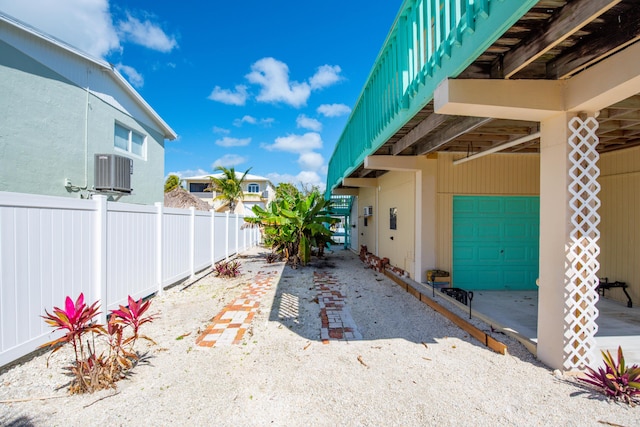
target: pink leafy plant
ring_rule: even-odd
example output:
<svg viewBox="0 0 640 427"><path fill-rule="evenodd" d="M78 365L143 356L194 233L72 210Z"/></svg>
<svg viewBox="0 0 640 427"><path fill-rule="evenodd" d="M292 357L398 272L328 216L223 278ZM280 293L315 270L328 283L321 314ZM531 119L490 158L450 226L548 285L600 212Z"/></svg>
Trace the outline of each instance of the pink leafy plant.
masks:
<svg viewBox="0 0 640 427"><path fill-rule="evenodd" d="M127 371L133 367L138 358L133 348L137 339L142 338L155 342L150 338L139 333L140 326L153 320L152 315L143 316L150 306L151 302L136 301L128 297L129 307L120 306L118 310L113 310L106 328L92 320L99 314L97 301L87 307L84 301L84 296L81 292L75 303L70 297L66 297L64 310L55 306L52 314L45 310L44 321L55 329L65 331L65 335L44 344L39 348L53 347L50 357L66 343L72 343L76 360L68 369L73 375L69 390L72 394L76 393L91 392L106 388L115 388L115 382L124 377ZM102 338L108 349L107 355L96 351L96 338ZM132 335L125 337L125 330L128 326L132 328ZM86 339L86 345L83 344L87 334L91 334L91 340Z"/></svg>

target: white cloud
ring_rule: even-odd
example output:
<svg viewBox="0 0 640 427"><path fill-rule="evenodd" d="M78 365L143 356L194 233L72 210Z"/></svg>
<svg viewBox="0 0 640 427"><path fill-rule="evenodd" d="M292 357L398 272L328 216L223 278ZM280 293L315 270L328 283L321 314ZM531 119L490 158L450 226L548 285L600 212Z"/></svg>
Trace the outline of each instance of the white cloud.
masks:
<svg viewBox="0 0 640 427"><path fill-rule="evenodd" d="M177 43L174 37L169 37L158 25L146 20L143 22L127 13L127 20L118 22L118 30L122 39L148 48L154 50L166 53L177 47Z"/></svg>
<svg viewBox="0 0 640 427"><path fill-rule="evenodd" d="M202 169L196 169L194 170L186 170L170 172L165 176L165 180L170 175L176 175L181 178L186 178L196 176L200 176L209 174L211 173Z"/></svg>
<svg viewBox="0 0 640 427"><path fill-rule="evenodd" d="M306 171L302 171L296 175L287 174L271 173L267 174L267 178L275 185L282 183L289 183L300 188L308 188L311 186L316 186L323 192L326 187L326 183L316 172Z"/></svg>
<svg viewBox="0 0 640 427"><path fill-rule="evenodd" d="M246 115L239 119L235 119L233 124L239 127L244 123L252 124L256 124L257 123L257 119L251 116L247 115Z"/></svg>
<svg viewBox="0 0 640 427"><path fill-rule="evenodd" d="M249 145L251 141L251 138L246 138L242 139L229 137L224 137L215 141L215 144L224 147L237 147Z"/></svg>
<svg viewBox="0 0 640 427"><path fill-rule="evenodd" d="M212 133L221 134L225 134L225 135L230 133L230 130L223 128L219 128L221 127L214 126L212 130L214 132Z"/></svg>
<svg viewBox="0 0 640 427"><path fill-rule="evenodd" d="M312 90L321 89L332 85L338 82L343 79L340 75L342 69L338 66L322 65L324 66L319 67L316 73L310 78L309 82Z"/></svg>
<svg viewBox="0 0 640 427"><path fill-rule="evenodd" d="M132 86L139 88L143 87L144 83L144 78L141 74L137 72L137 70L132 67L120 63L116 65L116 69L125 76Z"/></svg>
<svg viewBox="0 0 640 427"><path fill-rule="evenodd" d="M228 89L223 89L216 85L212 92L209 96L208 99L220 102L225 104L241 106L245 105L248 95L246 86L242 85L236 85L235 88L235 92Z"/></svg>
<svg viewBox="0 0 640 427"><path fill-rule="evenodd" d="M322 130L322 123L315 119L310 118L303 114L302 114L297 117L296 122L298 128L302 128L318 132Z"/></svg>
<svg viewBox="0 0 640 427"><path fill-rule="evenodd" d="M10 0L0 0L0 10L30 25L55 37L96 57L104 57L111 52L120 49L120 42L110 14L108 0L71 0L61 1L39 0L22 1Z"/></svg>
<svg viewBox="0 0 640 427"><path fill-rule="evenodd" d="M336 117L349 114L351 112L351 108L344 104L323 104L318 107L317 110L318 113L323 115L326 117Z"/></svg>
<svg viewBox="0 0 640 427"><path fill-rule="evenodd" d="M324 164L324 157L320 154L316 152L307 152L305 153L301 153L298 162L301 168L306 171L318 171Z"/></svg>
<svg viewBox="0 0 640 427"><path fill-rule="evenodd" d="M283 137L276 138L274 144L270 145L265 145L262 147L270 151L275 150L297 153L303 153L322 148L323 143L319 134L314 132L310 132L303 135L290 135Z"/></svg>
<svg viewBox="0 0 640 427"><path fill-rule="evenodd" d="M267 118L259 119L245 114L242 118L233 120L233 125L237 127L241 127L245 123L253 125L259 125L263 127L269 127L273 124L274 120L273 118Z"/></svg>
<svg viewBox="0 0 640 427"><path fill-rule="evenodd" d="M322 192L324 189L326 184L324 180L319 176L319 174L314 171L302 171L295 177L305 186L315 186L320 187Z"/></svg>
<svg viewBox="0 0 640 427"><path fill-rule="evenodd" d="M233 167L246 162L247 158L238 155L232 154L226 154L212 163L212 170L220 166L227 167Z"/></svg>
<svg viewBox="0 0 640 427"><path fill-rule="evenodd" d="M294 81L289 81L289 69L286 64L271 57L267 57L259 60L252 65L252 72L246 75L247 80L252 83L261 86L260 92L255 99L260 102L277 103L281 102L296 107L300 107L306 104L311 92L310 86L306 82L301 83Z"/></svg>

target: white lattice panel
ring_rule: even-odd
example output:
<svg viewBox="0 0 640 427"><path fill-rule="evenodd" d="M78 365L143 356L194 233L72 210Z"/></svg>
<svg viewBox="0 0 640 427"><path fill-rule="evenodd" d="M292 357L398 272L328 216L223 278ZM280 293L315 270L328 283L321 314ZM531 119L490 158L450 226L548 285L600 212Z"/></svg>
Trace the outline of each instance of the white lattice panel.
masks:
<svg viewBox="0 0 640 427"><path fill-rule="evenodd" d="M568 141L571 149L569 156L569 190L570 196L569 206L571 225L570 240L568 244L568 259L565 283L564 352L564 368L569 369L583 369L593 361L598 312L596 305L599 297L597 290L599 264L597 258L600 251L598 244L600 233L598 229L600 217L597 211L600 206L598 195L600 188L598 181L599 171L597 164L599 156L596 150L598 139L596 132L599 124L594 117L581 118L575 117L569 121L570 136Z"/></svg>

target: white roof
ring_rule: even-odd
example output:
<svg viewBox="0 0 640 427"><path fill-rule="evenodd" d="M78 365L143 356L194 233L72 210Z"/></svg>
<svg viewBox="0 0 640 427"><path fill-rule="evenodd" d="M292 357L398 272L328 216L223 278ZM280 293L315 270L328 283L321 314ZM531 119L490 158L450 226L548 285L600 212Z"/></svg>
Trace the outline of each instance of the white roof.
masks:
<svg viewBox="0 0 640 427"><path fill-rule="evenodd" d="M102 59L95 58L87 53L29 25L0 11L0 23L4 22L14 28L29 34L50 45L63 50L75 56L100 68L109 74L112 78L131 98L138 106L150 116L163 133L166 139L173 140L177 138L177 134L169 126L153 109L116 69L113 65Z"/></svg>
<svg viewBox="0 0 640 427"><path fill-rule="evenodd" d="M218 178L224 177L222 173L218 173L216 174L202 175L190 177L181 178L185 181L208 180L212 176ZM250 174L246 174L244 181L246 182L253 181L266 181L270 183L269 179L265 177ZM235 173L237 178L241 178L244 173L236 171Z"/></svg>

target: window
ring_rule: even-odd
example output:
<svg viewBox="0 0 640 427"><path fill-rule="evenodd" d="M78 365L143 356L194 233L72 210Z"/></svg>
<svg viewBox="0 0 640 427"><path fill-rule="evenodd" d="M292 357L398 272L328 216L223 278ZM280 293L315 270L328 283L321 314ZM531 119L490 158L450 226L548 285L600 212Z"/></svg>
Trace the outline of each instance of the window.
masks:
<svg viewBox="0 0 640 427"><path fill-rule="evenodd" d="M250 193L259 193L260 189L258 184L256 183L250 183L248 186L248 190L246 190Z"/></svg>
<svg viewBox="0 0 640 427"><path fill-rule="evenodd" d="M390 208L390 229L392 230L396 230L397 228L397 208Z"/></svg>
<svg viewBox="0 0 640 427"><path fill-rule="evenodd" d="M189 192L194 193L206 192L205 191L205 190L208 186L210 184L204 183L189 183Z"/></svg>
<svg viewBox="0 0 640 427"><path fill-rule="evenodd" d="M143 158L145 157L145 145L146 137L143 135L116 123L115 125L114 138L114 147Z"/></svg>

